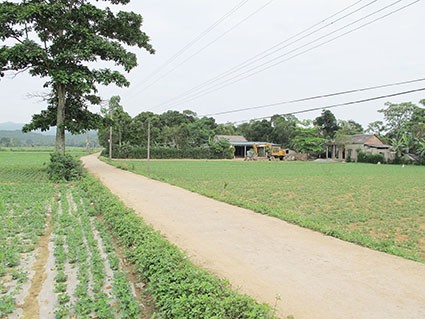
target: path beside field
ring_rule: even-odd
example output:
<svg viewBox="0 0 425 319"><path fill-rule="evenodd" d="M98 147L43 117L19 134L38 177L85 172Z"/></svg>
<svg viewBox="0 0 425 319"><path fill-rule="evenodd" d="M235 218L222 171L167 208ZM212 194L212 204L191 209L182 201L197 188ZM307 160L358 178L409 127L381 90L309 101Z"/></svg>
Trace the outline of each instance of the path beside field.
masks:
<svg viewBox="0 0 425 319"><path fill-rule="evenodd" d="M279 315L283 318L291 314L297 319L345 319L390 318L425 319L425 265L360 247L349 243L289 224L280 220L210 199L191 192L112 167L98 160L95 155L81 158L86 168L140 215L145 221L186 252L192 261L218 275L229 279L233 286L261 301L276 307Z"/></svg>

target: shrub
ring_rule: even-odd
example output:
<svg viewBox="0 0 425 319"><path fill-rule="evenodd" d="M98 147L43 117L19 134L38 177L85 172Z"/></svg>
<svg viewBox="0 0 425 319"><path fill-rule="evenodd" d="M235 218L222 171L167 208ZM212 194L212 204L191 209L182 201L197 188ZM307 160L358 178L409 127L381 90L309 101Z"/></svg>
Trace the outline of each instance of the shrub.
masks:
<svg viewBox="0 0 425 319"><path fill-rule="evenodd" d="M395 164L400 165L405 164L409 165L407 164L412 164L412 161L404 157L396 156L391 162L390 160L390 164Z"/></svg>
<svg viewBox="0 0 425 319"><path fill-rule="evenodd" d="M69 154L64 154L57 152L51 154L50 162L47 168L48 175L51 180L56 182L63 181L69 181L76 180L80 179L83 175L83 168L80 160L73 157Z"/></svg>
<svg viewBox="0 0 425 319"><path fill-rule="evenodd" d="M201 147L195 147L180 149L172 147L163 147L155 146L150 149L150 158L155 159L218 159L233 158L233 150L229 147L219 143L216 143L211 146ZM138 146L124 145L122 146L114 145L113 150L113 158L147 158L147 148ZM108 156L110 151L106 149L102 153L103 156Z"/></svg>
<svg viewBox="0 0 425 319"><path fill-rule="evenodd" d="M360 152L359 151L357 160L358 162L369 163L377 164L379 161L379 163L383 163L385 162L384 157L382 154L374 154L362 152Z"/></svg>

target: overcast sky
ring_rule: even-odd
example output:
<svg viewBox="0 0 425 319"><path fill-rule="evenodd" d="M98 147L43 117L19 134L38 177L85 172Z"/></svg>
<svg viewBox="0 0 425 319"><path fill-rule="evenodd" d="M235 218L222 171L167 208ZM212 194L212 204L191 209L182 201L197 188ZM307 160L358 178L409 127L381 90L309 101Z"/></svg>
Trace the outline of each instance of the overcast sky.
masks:
<svg viewBox="0 0 425 319"><path fill-rule="evenodd" d="M134 116L143 111L161 113L169 109L180 110L190 109L202 115L354 89L421 78L425 76L425 23L425 1L420 1L380 20L305 53L302 52L411 3L415 0L377 0L373 1L343 0L286 1L280 0L150 0L134 1L125 8L142 14L144 21L143 30L149 35L156 52L155 56L133 48L138 57L139 66L127 75L132 84L127 90L112 86L99 89L103 98L107 99L114 95L120 95L125 110ZM45 108L45 104L33 98L29 99L28 94L42 91L44 80L31 78L28 74L20 74L13 78L9 75L0 81L0 121L28 122L33 114ZM331 105L425 87L425 81L414 84L299 103L281 105L242 112L214 116L219 123L239 121ZM377 111L388 101L397 103L407 101L417 102L425 96L424 92L332 109L338 119L354 120L365 126L370 122L383 118ZM262 57L226 77L218 78L213 89L235 80L240 73L249 74L263 69L271 64L277 65L236 83L195 99L177 100L175 98L231 69L307 29L309 30L277 47L287 46L267 57ZM296 116L312 119L319 115L321 111L317 111ZM169 60L190 43L194 43L175 59ZM336 13L352 5L354 6L331 18ZM376 14L372 14L386 6L391 6ZM202 92L212 87L205 86Z"/></svg>

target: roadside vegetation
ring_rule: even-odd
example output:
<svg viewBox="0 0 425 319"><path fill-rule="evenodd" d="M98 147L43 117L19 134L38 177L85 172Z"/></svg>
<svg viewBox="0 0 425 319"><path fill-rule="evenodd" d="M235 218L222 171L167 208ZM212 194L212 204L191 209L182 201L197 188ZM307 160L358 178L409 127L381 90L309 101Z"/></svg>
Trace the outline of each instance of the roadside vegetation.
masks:
<svg viewBox="0 0 425 319"><path fill-rule="evenodd" d="M150 161L150 176L155 179L179 186L206 196L269 215L348 241L374 249L425 263L425 184L425 168L420 166L395 166L348 163L283 162L201 161ZM141 174L146 175L146 161L129 160L115 161L105 160L115 166Z"/></svg>
<svg viewBox="0 0 425 319"><path fill-rule="evenodd" d="M161 114L157 114L150 112L143 112L132 118L119 103L121 98L116 96L111 99L108 110L104 109L104 118L108 119L99 130L99 143L105 148L104 155L109 153L109 134L112 127L112 158L146 158L147 153L148 131L150 132L151 158L161 159L196 158L232 158L234 151L226 139L217 140L217 136L224 135L242 135L249 141L275 143L286 149L290 149L312 158L325 157L330 145L345 145L352 135L363 134L374 134L385 144L391 145L391 151L395 153L395 158L390 161L396 164L413 162L405 154L413 155L416 159L414 164L425 164L425 109L411 102L396 104L388 102L383 109L377 111L383 114L384 121L371 122L365 130L357 121L339 119L329 110L323 110L320 116L310 120L300 120L294 115L289 114L281 115L277 114L272 116L268 119L254 120L237 125L230 123L223 124L217 123L213 117L198 117L194 111L186 110L181 112L169 110ZM360 159L365 162L376 161L384 162L384 158L373 159L367 156ZM425 100L421 100L420 104L425 105Z"/></svg>
<svg viewBox="0 0 425 319"><path fill-rule="evenodd" d="M236 293L228 283L193 265L183 253L145 223L131 210L127 208L99 182L93 178L85 177L73 182L53 183L49 181L47 165L50 155L46 152L0 152L0 318L21 317L30 313L41 318L50 317L53 313L55 318L176 318L275 319L272 308L257 303L250 297Z"/></svg>

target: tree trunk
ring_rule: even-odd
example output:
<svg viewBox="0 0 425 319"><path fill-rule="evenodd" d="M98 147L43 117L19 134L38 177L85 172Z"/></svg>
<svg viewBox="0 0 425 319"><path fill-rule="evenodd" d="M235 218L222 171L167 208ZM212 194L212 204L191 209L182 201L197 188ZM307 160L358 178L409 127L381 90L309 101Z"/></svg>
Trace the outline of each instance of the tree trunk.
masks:
<svg viewBox="0 0 425 319"><path fill-rule="evenodd" d="M61 84L57 84L57 96L58 100L57 107L57 118L56 145L56 152L59 152L63 154L65 153L65 85Z"/></svg>

